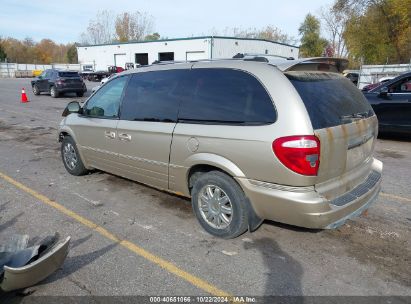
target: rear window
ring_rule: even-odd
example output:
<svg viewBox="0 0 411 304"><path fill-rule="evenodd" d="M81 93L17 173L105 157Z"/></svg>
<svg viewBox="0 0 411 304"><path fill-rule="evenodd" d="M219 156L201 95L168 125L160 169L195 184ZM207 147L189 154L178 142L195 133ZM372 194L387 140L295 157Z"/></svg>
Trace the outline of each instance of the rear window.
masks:
<svg viewBox="0 0 411 304"><path fill-rule="evenodd" d="M347 117L352 115L365 118L374 115L372 108L366 99L350 80L334 73L306 72L288 72L284 74L291 82L298 92L305 105L314 129L321 129L335 126L350 122Z"/></svg>
<svg viewBox="0 0 411 304"><path fill-rule="evenodd" d="M79 76L78 72L58 72L58 76L61 77L67 77L65 78L74 77L79 77Z"/></svg>
<svg viewBox="0 0 411 304"><path fill-rule="evenodd" d="M225 124L260 125L273 123L276 119L276 114L272 100L265 89L257 79L251 75L245 72L237 70L217 68L202 68L190 70L188 82L183 86L189 88L186 93L188 97L183 100L179 114L180 121L216 124Z"/></svg>

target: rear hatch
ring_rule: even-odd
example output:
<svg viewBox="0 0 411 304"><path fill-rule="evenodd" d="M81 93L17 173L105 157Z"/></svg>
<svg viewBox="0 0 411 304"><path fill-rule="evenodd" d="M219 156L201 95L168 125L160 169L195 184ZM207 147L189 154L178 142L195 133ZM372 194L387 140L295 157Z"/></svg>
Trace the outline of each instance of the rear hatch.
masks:
<svg viewBox="0 0 411 304"><path fill-rule="evenodd" d="M315 134L320 140L320 164L315 187L317 191L329 200L334 199L351 190L366 180L370 174L373 157L373 153L378 127L377 119L370 105L361 92L347 79L335 73L300 71L284 72L300 95L309 115Z"/></svg>
<svg viewBox="0 0 411 304"><path fill-rule="evenodd" d="M58 72L59 79L58 79L65 88L69 88L78 89L83 87L83 82L81 78L78 73L79 72L72 72L66 71L64 72Z"/></svg>

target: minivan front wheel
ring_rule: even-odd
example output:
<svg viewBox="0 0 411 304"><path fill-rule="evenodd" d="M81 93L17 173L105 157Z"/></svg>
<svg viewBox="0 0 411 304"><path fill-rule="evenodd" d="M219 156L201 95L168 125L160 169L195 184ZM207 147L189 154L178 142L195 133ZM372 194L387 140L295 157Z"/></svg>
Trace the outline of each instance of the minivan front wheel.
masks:
<svg viewBox="0 0 411 304"><path fill-rule="evenodd" d="M81 159L74 141L71 136L65 136L62 142L61 147L61 152L63 163L66 169L69 173L73 175L78 176L84 175L88 173L88 171L85 167Z"/></svg>
<svg viewBox="0 0 411 304"><path fill-rule="evenodd" d="M200 175L196 180L192 189L192 203L194 212L201 225L206 231L215 236L225 238L234 238L240 235L246 231L248 226L247 218L247 200L240 186L229 176L219 171L211 171Z"/></svg>

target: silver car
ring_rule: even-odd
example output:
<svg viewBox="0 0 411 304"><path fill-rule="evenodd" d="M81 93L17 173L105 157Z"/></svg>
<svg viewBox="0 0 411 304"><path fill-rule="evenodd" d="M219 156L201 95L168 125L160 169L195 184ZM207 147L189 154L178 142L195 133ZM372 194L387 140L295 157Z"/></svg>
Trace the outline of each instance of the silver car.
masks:
<svg viewBox="0 0 411 304"><path fill-rule="evenodd" d="M248 230L253 231L266 219L309 228L335 228L366 210L376 198L380 190L382 163L374 158L373 154L378 128L377 118L361 92L347 79L336 73L341 70L346 62L342 60L320 59L267 61L259 57L238 59L154 65L122 73L107 83L91 96L82 107L76 102L70 103L64 111L59 133L63 163L70 174L82 175L95 168L183 196L190 197L195 215L203 228L214 236L232 239Z"/></svg>

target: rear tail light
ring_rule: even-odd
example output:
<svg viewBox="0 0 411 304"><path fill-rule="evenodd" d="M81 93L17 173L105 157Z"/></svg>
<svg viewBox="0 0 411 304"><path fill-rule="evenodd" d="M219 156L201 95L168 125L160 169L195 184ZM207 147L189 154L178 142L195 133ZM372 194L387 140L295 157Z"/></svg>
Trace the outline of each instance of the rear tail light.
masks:
<svg viewBox="0 0 411 304"><path fill-rule="evenodd" d="M64 83L64 80L60 79L57 79L56 83L60 85Z"/></svg>
<svg viewBox="0 0 411 304"><path fill-rule="evenodd" d="M282 137L275 140L272 145L273 151L282 164L291 170L302 175L313 176L317 175L320 162L320 141L316 136L310 135L304 136L294 136Z"/></svg>

